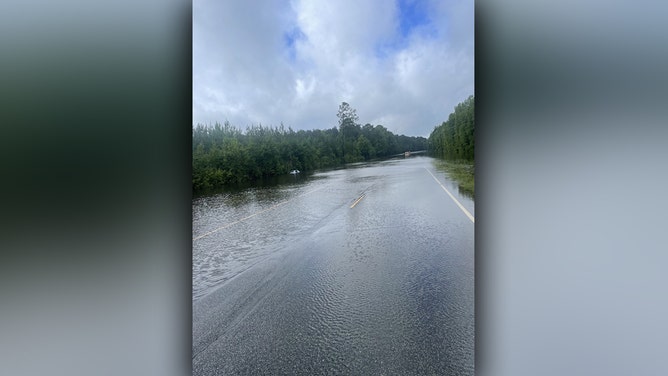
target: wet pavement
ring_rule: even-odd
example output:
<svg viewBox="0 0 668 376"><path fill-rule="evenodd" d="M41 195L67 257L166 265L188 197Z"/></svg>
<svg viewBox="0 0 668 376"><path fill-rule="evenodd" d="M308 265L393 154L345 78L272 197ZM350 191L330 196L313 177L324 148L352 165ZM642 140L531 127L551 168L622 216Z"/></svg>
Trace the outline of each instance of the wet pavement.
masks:
<svg viewBox="0 0 668 376"><path fill-rule="evenodd" d="M249 189L193 200L193 375L249 374L413 374L474 375L474 224L435 180L429 172L474 216L474 203L470 198L459 194L456 184L434 168L433 159L426 157L412 157L352 166L342 169L288 177L275 186Z"/></svg>

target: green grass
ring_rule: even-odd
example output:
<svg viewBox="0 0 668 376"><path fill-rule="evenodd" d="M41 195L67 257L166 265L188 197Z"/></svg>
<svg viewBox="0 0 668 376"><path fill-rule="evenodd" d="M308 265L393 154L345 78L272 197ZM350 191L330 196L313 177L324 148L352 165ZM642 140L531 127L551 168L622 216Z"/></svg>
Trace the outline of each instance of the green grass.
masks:
<svg viewBox="0 0 668 376"><path fill-rule="evenodd" d="M475 184L474 176L475 166L473 161L456 161L438 160L435 162L436 168L447 173L449 177L456 181L458 183L460 190L469 194L474 198Z"/></svg>

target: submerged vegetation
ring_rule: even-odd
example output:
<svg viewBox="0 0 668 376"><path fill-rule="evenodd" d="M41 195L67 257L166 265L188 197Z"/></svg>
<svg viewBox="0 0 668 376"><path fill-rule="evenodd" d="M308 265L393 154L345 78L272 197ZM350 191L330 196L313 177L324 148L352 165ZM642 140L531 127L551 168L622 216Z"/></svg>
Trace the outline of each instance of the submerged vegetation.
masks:
<svg viewBox="0 0 668 376"><path fill-rule="evenodd" d="M435 127L428 139L429 153L444 160L437 162L437 166L445 170L458 183L461 190L473 195L474 189L474 97L471 96L456 106L454 112L449 115L448 120Z"/></svg>
<svg viewBox="0 0 668 376"><path fill-rule="evenodd" d="M457 161L451 161L439 159L435 163L437 169L444 171L454 180L457 182L460 190L471 197L474 197L475 187L475 181L474 176L475 174L474 161L465 161L461 160Z"/></svg>
<svg viewBox="0 0 668 376"><path fill-rule="evenodd" d="M292 170L309 171L322 168L335 167L345 163L365 161L377 158L387 157L408 151L423 150L427 148L427 139L423 137L412 137L394 134L381 125L358 125L356 111L343 101L338 110L339 126L323 130L319 129L295 131L291 128L256 125L248 127L243 131L227 122L210 126L198 125L193 128L192 138L193 172L193 191L198 193L215 189L228 185L252 181L266 177L287 174Z"/></svg>

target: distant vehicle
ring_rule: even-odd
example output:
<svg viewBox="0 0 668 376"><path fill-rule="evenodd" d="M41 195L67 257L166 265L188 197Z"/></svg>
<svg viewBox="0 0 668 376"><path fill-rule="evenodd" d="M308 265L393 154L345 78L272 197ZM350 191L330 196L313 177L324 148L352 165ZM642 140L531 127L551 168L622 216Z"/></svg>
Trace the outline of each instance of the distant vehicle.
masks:
<svg viewBox="0 0 668 376"><path fill-rule="evenodd" d="M299 174L300 172L300 171L295 169L295 170L290 171L290 174L295 175Z"/></svg>

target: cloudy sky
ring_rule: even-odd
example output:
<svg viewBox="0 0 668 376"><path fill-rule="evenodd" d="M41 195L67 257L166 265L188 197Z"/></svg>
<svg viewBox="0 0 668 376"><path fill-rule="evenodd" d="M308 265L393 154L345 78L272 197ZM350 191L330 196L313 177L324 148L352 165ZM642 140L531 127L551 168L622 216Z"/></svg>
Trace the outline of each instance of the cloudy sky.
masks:
<svg viewBox="0 0 668 376"><path fill-rule="evenodd" d="M394 133L425 137L453 111L455 105L474 93L474 0L398 0L269 0L265 1L223 0L195 0L193 4L193 124L212 124L227 121L241 128L253 124L289 126L296 130L334 127L339 123L336 114L340 103L344 101L356 109L361 124L381 124Z"/></svg>

